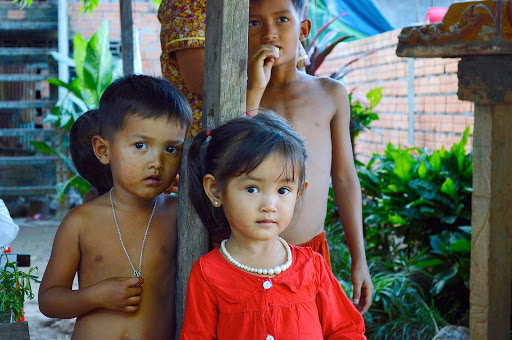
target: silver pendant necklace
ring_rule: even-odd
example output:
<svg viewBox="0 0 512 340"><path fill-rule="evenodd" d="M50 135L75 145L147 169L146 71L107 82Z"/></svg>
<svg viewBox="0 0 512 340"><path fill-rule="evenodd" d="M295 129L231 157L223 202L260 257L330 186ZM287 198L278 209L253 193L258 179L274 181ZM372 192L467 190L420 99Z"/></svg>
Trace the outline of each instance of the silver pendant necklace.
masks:
<svg viewBox="0 0 512 340"><path fill-rule="evenodd" d="M113 213L115 223L119 236L120 241L129 263L133 271L133 277L140 277L141 275L142 262L144 247L149 229L155 211L157 200L155 199L153 208L145 233L142 243L139 262L139 268L137 272L134 267L129 255L125 247L120 230L116 216L113 202L112 193L113 188L109 191L111 205Z"/></svg>

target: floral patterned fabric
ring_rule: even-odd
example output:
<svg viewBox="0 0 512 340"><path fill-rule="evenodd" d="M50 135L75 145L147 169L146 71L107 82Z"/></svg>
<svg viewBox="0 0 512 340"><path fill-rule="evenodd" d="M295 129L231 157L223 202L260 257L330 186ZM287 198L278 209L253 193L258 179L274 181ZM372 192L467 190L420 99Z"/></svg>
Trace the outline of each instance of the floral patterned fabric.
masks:
<svg viewBox="0 0 512 340"><path fill-rule="evenodd" d="M187 136L191 138L201 131L202 99L197 95L192 93L187 89L177 61L174 52L179 49L205 47L206 0L163 0L159 9L158 18L161 24L161 31L160 35L162 51L161 58L161 64L163 77L173 83L187 98L192 109L193 115L193 121Z"/></svg>
<svg viewBox="0 0 512 340"><path fill-rule="evenodd" d="M206 5L206 0L163 0L160 6L158 14L158 18L161 24L161 31L160 35L162 52L161 57L161 64L163 77L173 83L188 100L193 112L193 121L188 134L189 139L195 136L201 131L202 99L197 95L192 93L187 89L177 61L174 52L179 49L205 47ZM309 65L309 59L303 47L299 43L299 54L297 62L297 67L302 71L306 65Z"/></svg>

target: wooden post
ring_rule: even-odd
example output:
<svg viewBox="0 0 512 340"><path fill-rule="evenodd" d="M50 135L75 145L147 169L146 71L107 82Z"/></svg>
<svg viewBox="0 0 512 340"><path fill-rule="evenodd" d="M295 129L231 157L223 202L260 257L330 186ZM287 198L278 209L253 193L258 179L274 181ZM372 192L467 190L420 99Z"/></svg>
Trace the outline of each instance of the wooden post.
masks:
<svg viewBox="0 0 512 340"><path fill-rule="evenodd" d="M509 339L511 310L512 254L512 146L512 121L511 112L512 104L475 104L473 193L471 273L470 290L470 319L471 337L475 339Z"/></svg>
<svg viewBox="0 0 512 340"><path fill-rule="evenodd" d="M133 74L134 70L133 43L133 28L132 5L132 0L120 0L121 41L122 50L123 70L123 75Z"/></svg>
<svg viewBox="0 0 512 340"><path fill-rule="evenodd" d="M205 55L203 115L203 130L218 126L226 121L244 114L246 110L247 64L247 47L249 4L249 0L216 0L207 2L206 50Z"/></svg>
<svg viewBox="0 0 512 340"><path fill-rule="evenodd" d="M458 94L459 99L475 102L473 149L472 237L470 291L470 322L471 338L480 340L509 339L511 335L512 303L512 178L512 116L512 81L510 75L512 71L510 60L512 53L512 39L509 31L512 26L512 1L493 0L453 2L441 23L404 28L399 36L397 55L405 57L461 57L458 70L459 87Z"/></svg>
<svg viewBox="0 0 512 340"><path fill-rule="evenodd" d="M249 0L216 0L207 2L206 37L203 110L203 129L213 128L228 120L245 114L246 106L248 17ZM191 268L195 261L208 251L208 235L197 214L188 199L188 192L186 176L188 172L187 152L191 142L186 140L182 161L179 190L180 204L178 222L177 271L175 302L176 306L176 339L179 338L183 321L187 283Z"/></svg>
<svg viewBox="0 0 512 340"><path fill-rule="evenodd" d="M512 243L512 175L512 115L512 81L508 75L512 73L512 67L509 56L475 56L463 57L459 63L458 75L459 81L458 98L475 102L473 169L471 272L470 291L470 319L471 337L475 339L508 339L511 325Z"/></svg>

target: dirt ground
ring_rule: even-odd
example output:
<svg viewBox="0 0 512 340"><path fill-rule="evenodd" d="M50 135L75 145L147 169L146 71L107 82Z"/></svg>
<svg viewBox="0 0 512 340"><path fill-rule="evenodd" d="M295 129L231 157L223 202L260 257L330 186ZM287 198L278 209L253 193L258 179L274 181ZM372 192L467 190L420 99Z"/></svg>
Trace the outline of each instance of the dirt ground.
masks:
<svg viewBox="0 0 512 340"><path fill-rule="evenodd" d="M13 253L31 253L31 267L38 266L38 271L34 273L41 279L50 256L53 240L60 221L53 220L47 221L26 221L25 218L14 219L15 223L19 225L20 229L16 238L10 245ZM39 311L38 304L37 295L39 287L39 283L33 283L33 287L34 299L25 302L25 320L28 321L29 331L31 340L57 340L70 339L73 329L75 320L50 319L45 316ZM74 287L78 288L75 277ZM27 268L19 268L24 270Z"/></svg>

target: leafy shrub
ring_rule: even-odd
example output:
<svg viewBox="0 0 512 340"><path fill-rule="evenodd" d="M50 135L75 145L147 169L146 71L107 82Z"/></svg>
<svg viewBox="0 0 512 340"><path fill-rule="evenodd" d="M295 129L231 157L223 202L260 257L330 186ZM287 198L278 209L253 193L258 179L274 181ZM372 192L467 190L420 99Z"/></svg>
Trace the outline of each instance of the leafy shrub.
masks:
<svg viewBox="0 0 512 340"><path fill-rule="evenodd" d="M378 115L373 109L379 104L382 98L382 87L381 87L370 90L363 98L356 90L349 94L349 98L351 114L350 121L350 133L352 150L355 150L355 141L361 132L371 129L370 125L372 121L380 119ZM354 159L356 159L356 155L354 153Z"/></svg>
<svg viewBox="0 0 512 340"><path fill-rule="evenodd" d="M68 84L58 79L47 79L50 84L58 87L62 87L68 90L67 94L61 98L49 114L45 117L44 122L49 122L56 126L58 134L57 138L60 138L60 146L55 150L44 142L30 142L41 154L56 155L66 166L71 175L69 179L56 185L57 197L62 200L71 187L76 187L82 196L91 188L90 184L81 177L76 170L71 159L68 155L69 142L68 135L72 124L86 111L98 108L101 95L114 79L121 75L120 64L112 62L107 22L104 22L88 41L82 38L80 34L76 35L73 41L73 59L52 51L52 56L59 61L63 61L75 69L76 75Z"/></svg>
<svg viewBox="0 0 512 340"><path fill-rule="evenodd" d="M444 147L431 153L415 148L405 149L389 144L382 155L374 155L367 165L356 165L363 194L363 208L366 250L370 271L375 289L373 303L365 318L368 336L374 339L429 339L446 323L468 325L469 305L469 273L471 226L472 154L466 152L469 128L464 131L463 138L448 151ZM340 281L347 294L351 295L350 274L350 258L331 187L325 224L331 252L333 271Z"/></svg>
<svg viewBox="0 0 512 340"><path fill-rule="evenodd" d="M469 323L469 276L470 272L471 232L471 226L461 226L457 232L443 231L439 234L430 236L430 250L418 259L414 266L426 269L421 273L428 273L423 277L429 279L429 292L432 296L439 312L452 324L459 323L466 325Z"/></svg>
<svg viewBox="0 0 512 340"><path fill-rule="evenodd" d="M358 171L363 193L363 211L365 218L366 239L370 247L387 253L405 249L412 255L419 247L430 243L430 236L439 234L443 231L457 231L460 226L470 225L471 215L472 169L472 154L466 154L465 148L468 140L469 129L467 127L460 142L454 144L449 152L442 147L431 154L416 148L402 149L399 145L396 149L389 143L383 155L375 155L366 166L359 167Z"/></svg>

